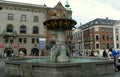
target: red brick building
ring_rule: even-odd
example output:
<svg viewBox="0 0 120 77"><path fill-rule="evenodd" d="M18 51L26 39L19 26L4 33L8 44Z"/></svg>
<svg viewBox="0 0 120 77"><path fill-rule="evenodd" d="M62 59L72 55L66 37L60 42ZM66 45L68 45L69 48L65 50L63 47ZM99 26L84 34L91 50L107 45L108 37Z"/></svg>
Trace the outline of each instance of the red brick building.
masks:
<svg viewBox="0 0 120 77"><path fill-rule="evenodd" d="M116 20L112 20L107 18L106 19L96 18L96 19L89 22L85 24L80 26L79 28L82 29L83 33L83 37L84 41L83 39L84 46L84 50L87 52L88 50L93 51L99 51L98 54L102 55L101 54L103 53L101 52L99 52L104 50L104 49L107 50L111 48L112 47L114 47L114 43L113 32L113 26L116 22Z"/></svg>

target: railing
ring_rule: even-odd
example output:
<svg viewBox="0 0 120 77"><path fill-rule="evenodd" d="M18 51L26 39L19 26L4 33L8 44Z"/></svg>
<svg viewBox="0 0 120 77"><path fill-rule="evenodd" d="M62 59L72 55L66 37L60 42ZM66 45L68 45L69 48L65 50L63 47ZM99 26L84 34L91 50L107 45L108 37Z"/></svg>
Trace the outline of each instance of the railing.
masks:
<svg viewBox="0 0 120 77"><path fill-rule="evenodd" d="M2 34L3 38L6 37L13 37L13 38L17 37L17 33L15 29L13 32L8 32L4 30L3 30Z"/></svg>

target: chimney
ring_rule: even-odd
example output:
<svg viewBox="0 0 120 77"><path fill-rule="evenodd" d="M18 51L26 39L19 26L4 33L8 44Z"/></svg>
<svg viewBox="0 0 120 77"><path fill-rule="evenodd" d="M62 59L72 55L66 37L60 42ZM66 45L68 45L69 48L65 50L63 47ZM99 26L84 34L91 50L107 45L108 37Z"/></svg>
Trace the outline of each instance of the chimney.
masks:
<svg viewBox="0 0 120 77"><path fill-rule="evenodd" d="M106 20L108 20L108 17L106 17Z"/></svg>

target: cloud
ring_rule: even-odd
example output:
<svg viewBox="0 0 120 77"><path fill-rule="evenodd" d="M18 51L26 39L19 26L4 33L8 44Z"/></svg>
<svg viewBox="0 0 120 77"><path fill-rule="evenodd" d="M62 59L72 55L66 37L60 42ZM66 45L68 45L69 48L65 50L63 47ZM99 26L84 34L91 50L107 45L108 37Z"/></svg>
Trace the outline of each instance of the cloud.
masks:
<svg viewBox="0 0 120 77"><path fill-rule="evenodd" d="M78 3L73 3L74 6L77 6L76 9L72 9L74 10L73 13L73 17L77 18L75 19L80 19L76 21L78 21L78 25L81 21L83 24L92 20L96 18L104 18L109 17L111 19L115 19L116 20L120 18L119 15L120 17L120 12L114 8L114 7L107 4L106 3L105 1L109 1L107 0L103 1L105 2L100 2L100 0L96 0L93 2L89 2L92 0L83 0L85 1L82 0ZM111 1L110 3L112 3Z"/></svg>
<svg viewBox="0 0 120 77"><path fill-rule="evenodd" d="M101 2L111 7L112 8L116 9L116 10L120 11L120 6L119 8L120 4L120 0L100 0Z"/></svg>

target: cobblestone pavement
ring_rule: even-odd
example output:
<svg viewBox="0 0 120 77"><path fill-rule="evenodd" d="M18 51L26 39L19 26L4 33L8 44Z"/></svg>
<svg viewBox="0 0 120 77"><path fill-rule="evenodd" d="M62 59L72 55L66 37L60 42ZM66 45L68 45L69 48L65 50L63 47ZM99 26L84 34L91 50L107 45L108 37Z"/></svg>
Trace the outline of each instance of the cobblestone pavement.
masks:
<svg viewBox="0 0 120 77"><path fill-rule="evenodd" d="M4 74L4 65L5 67L4 62L4 61L7 59L0 59L0 77L5 77ZM115 72L114 74L101 76L96 76L99 77L120 77L120 72ZM11 76L9 76L9 77L13 77ZM8 77L8 76L7 76L7 77Z"/></svg>

